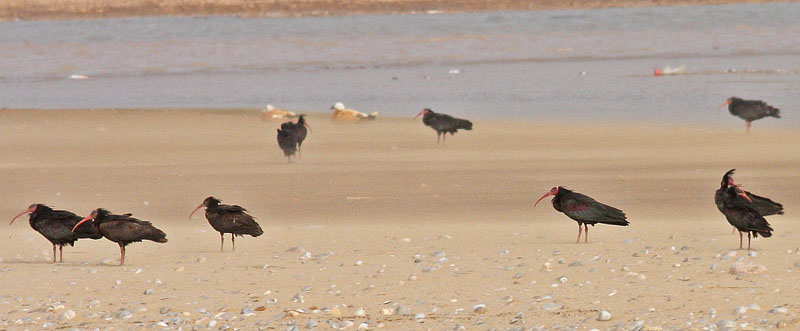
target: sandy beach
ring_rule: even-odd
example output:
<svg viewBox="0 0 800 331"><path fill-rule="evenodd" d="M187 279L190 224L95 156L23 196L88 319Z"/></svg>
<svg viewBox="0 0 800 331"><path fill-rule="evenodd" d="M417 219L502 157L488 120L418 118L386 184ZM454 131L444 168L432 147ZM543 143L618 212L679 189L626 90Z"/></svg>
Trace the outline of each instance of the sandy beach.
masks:
<svg viewBox="0 0 800 331"><path fill-rule="evenodd" d="M428 13L490 11L507 10L532 10L577 9L618 7L641 7L675 5L705 5L714 4L778 2L771 0L680 0L672 1L650 0L576 0L568 1L546 0L529 1L521 0L471 0L463 1L421 0L352 0L342 1L320 0L285 0L263 1L235 0L125 0L118 1L98 0L9 0L0 5L0 19L61 19L148 16L235 15L251 17L331 16L336 15Z"/></svg>
<svg viewBox="0 0 800 331"><path fill-rule="evenodd" d="M143 242L129 245L125 266L118 266L119 248L109 240L82 240L65 249L63 264L50 264L51 244L27 225L27 216L0 230L0 329L118 329L157 328L320 329L454 330L532 328L561 329L701 329L709 325L748 328L800 327L800 244L798 232L798 130L757 127L747 136L743 127L505 121L474 119L474 130L448 137L446 147L435 147L435 132L410 118L385 118L355 125L333 124L325 113L307 117L313 130L303 146L303 157L288 165L274 140L278 123L261 121L257 110L170 109L166 110L81 110L1 110L0 136L3 203L0 208L7 221L34 202L86 215L97 206L147 219L167 233L168 243ZM753 240L754 251L736 250L739 240L713 203L713 194L724 171L737 167L736 179L749 190L783 203L787 214L767 217L775 230L773 238ZM631 227L598 226L590 228L589 243L575 244L576 224L544 202L534 209L533 202L554 185L563 185L626 211ZM247 208L266 232L262 237L238 239L236 252L219 252L219 237L200 214L187 221L188 215L207 195ZM764 265L765 273L736 276L727 271L737 261ZM610 321L597 321L601 309L611 313Z"/></svg>

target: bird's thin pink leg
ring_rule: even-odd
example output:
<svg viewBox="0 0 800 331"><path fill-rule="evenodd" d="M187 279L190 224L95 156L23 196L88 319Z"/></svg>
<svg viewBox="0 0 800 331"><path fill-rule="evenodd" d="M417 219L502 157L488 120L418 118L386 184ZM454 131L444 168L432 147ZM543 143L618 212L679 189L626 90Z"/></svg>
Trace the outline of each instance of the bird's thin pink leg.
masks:
<svg viewBox="0 0 800 331"><path fill-rule="evenodd" d="M124 265L125 255L125 247L121 242L120 244L119 243L120 247L121 254L120 265Z"/></svg>
<svg viewBox="0 0 800 331"><path fill-rule="evenodd" d="M446 132L442 134L442 146L446 145L445 144L446 136L447 133Z"/></svg>
<svg viewBox="0 0 800 331"><path fill-rule="evenodd" d="M55 244L51 245L53 246L53 258L52 263L56 263L56 246Z"/></svg>
<svg viewBox="0 0 800 331"><path fill-rule="evenodd" d="M578 236L576 240L576 243L579 243L581 236L583 230L582 225L581 223L578 223L579 227L579 232Z"/></svg>
<svg viewBox="0 0 800 331"><path fill-rule="evenodd" d="M750 134L748 133L750 133L751 122L747 121L749 122L746 122L746 133Z"/></svg>
<svg viewBox="0 0 800 331"><path fill-rule="evenodd" d="M232 251L235 251L235 237L233 233L231 233L232 249Z"/></svg>
<svg viewBox="0 0 800 331"><path fill-rule="evenodd" d="M732 227L731 235L732 233L733 235L736 231L737 230L736 227Z"/></svg>
<svg viewBox="0 0 800 331"><path fill-rule="evenodd" d="M63 246L59 246L59 263L63 262Z"/></svg>
<svg viewBox="0 0 800 331"><path fill-rule="evenodd" d="M224 240L224 233L220 232L221 241L220 252L223 252Z"/></svg>
<svg viewBox="0 0 800 331"><path fill-rule="evenodd" d="M437 134L437 147L440 146L441 135L438 131Z"/></svg>
<svg viewBox="0 0 800 331"><path fill-rule="evenodd" d="M743 249L742 244L743 239L743 235L741 231L739 231L740 239L740 245L739 249Z"/></svg>
<svg viewBox="0 0 800 331"><path fill-rule="evenodd" d="M585 243L589 242L588 241L588 224L584 224L585 232L584 230L584 235Z"/></svg>
<svg viewBox="0 0 800 331"><path fill-rule="evenodd" d="M752 249L751 248L750 246L751 238L751 234L752 233L748 232L748 250Z"/></svg>

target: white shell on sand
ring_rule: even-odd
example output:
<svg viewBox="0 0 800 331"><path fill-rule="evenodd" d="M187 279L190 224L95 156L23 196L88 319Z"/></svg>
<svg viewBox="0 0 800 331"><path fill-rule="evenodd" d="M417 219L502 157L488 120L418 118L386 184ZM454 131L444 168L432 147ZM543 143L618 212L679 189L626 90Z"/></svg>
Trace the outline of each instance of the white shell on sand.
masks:
<svg viewBox="0 0 800 331"><path fill-rule="evenodd" d="M602 321L607 321L611 319L611 313L605 310L601 310L599 313L597 320Z"/></svg>

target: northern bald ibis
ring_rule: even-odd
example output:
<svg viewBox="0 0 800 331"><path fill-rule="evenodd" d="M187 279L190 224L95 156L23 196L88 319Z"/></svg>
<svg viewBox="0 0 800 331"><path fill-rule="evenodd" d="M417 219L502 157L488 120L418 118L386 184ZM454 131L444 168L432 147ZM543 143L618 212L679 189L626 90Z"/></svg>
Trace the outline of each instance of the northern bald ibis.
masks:
<svg viewBox="0 0 800 331"><path fill-rule="evenodd" d="M304 118L305 115L299 115L298 119L296 123L291 122L286 122L281 125L281 130L289 130L293 139L297 145L296 148L298 154L301 153L301 147L303 142L311 128Z"/></svg>
<svg viewBox="0 0 800 331"><path fill-rule="evenodd" d="M246 213L246 209L237 205L231 205L221 204L220 200L213 197L209 196L198 206L190 213L190 219L196 211L203 207L206 208L205 215L212 228L220 233L221 244L220 251L223 251L224 239L224 233L231 233L232 250L235 250L235 236L249 235L253 237L257 237L263 234L263 231L259 225L252 216Z"/></svg>
<svg viewBox="0 0 800 331"><path fill-rule="evenodd" d="M31 204L28 208L17 215L11 220L10 225L18 218L25 214L30 214L29 221L31 228L43 235L47 240L51 242L53 250L53 258L52 263L56 263L56 246L59 247L59 262L63 262L63 246L66 245L74 246L75 241L82 238L93 239L101 239L102 235L87 224L76 228L74 232L71 230L81 221L81 217L71 212L63 210L55 210L43 204Z"/></svg>
<svg viewBox="0 0 800 331"><path fill-rule="evenodd" d="M623 211L614 207L599 202L590 197L567 189L561 186L554 187L547 193L538 199L534 205L534 207L543 199L548 196L555 196L552 200L553 207L558 211L563 213L578 223L579 229L578 237L575 243L579 242L584 227L586 232L584 237L586 242L588 242L588 225L594 225L598 223L611 225L628 226L629 224Z"/></svg>
<svg viewBox="0 0 800 331"><path fill-rule="evenodd" d="M376 118L379 112L374 112L368 115L368 114L351 109L346 109L344 105L340 102L336 102L330 109L333 110L332 115L332 120L340 122L358 122L362 120L372 120Z"/></svg>
<svg viewBox="0 0 800 331"><path fill-rule="evenodd" d="M727 105L729 112L733 115L741 118L746 121L746 132L749 133L751 124L752 121L767 117L771 117L780 118L779 109L773 107L760 100L746 100L735 97L731 97L726 100L726 102L719 106L718 111Z"/></svg>
<svg viewBox="0 0 800 331"><path fill-rule="evenodd" d="M782 204L775 202L768 198L759 196L748 191L744 191L745 193L761 216L780 215L784 214L784 210ZM732 185L741 187L741 185L736 184L732 177L736 169L732 169L725 173L722 179L720 189L717 190L715 196L715 202L718 208L722 212L722 204L725 194L724 190L727 186Z"/></svg>
<svg viewBox="0 0 800 331"><path fill-rule="evenodd" d="M441 138L441 144L444 144L447 133L454 134L460 129L468 130L472 130L472 123L468 120L456 118L446 114L436 113L429 108L425 108L414 117L414 120L421 115L423 115L423 123L436 131L437 135L437 146L439 146Z"/></svg>
<svg viewBox="0 0 800 331"><path fill-rule="evenodd" d="M756 210L762 216L767 216L776 214L780 215L784 214L783 207L780 203L775 202L768 198L759 196L747 191L744 191L747 197L753 204ZM731 169L724 174L721 181L719 189L715 191L715 203L719 211L724 214L723 204L726 194L725 190L726 190L728 186L741 186L736 184L736 183L732 177L736 169ZM735 226L733 231L736 231Z"/></svg>
<svg viewBox="0 0 800 331"><path fill-rule="evenodd" d="M751 233L755 238L759 235L766 238L771 236L773 230L764 217L759 214L754 205L743 189L736 185L728 185L724 191L723 206L722 211L729 223L739 231L740 237L740 245L739 249L743 249L742 245L743 237L743 232L747 232L748 236L748 251L750 247Z"/></svg>
<svg viewBox="0 0 800 331"><path fill-rule="evenodd" d="M93 210L90 215L85 217L76 224L72 231L75 232L81 224L90 221L93 228L109 240L119 244L121 256L120 261L120 265L124 264L126 250L124 247L133 242L140 242L143 240L150 240L159 243L167 243L166 234L162 231L156 228L149 221L143 221L133 217L131 213L120 215L112 214L110 211L100 208Z"/></svg>
<svg viewBox="0 0 800 331"><path fill-rule="evenodd" d="M288 162L291 162L291 157L296 154L298 145L297 143L294 125L290 122L282 123L281 127L277 129L277 141L279 146L284 153L284 155L288 158Z"/></svg>

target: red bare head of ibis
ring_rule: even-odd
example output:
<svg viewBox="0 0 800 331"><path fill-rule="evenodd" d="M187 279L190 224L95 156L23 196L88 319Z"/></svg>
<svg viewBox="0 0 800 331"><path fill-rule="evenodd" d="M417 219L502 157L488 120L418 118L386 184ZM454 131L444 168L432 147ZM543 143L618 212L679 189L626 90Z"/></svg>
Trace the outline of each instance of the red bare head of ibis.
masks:
<svg viewBox="0 0 800 331"><path fill-rule="evenodd" d="M219 205L221 201L217 199L212 196L209 196L189 214L189 220L197 210L204 207L209 208L213 208Z"/></svg>
<svg viewBox="0 0 800 331"><path fill-rule="evenodd" d="M432 112L432 110L428 108L425 108L416 115L413 119L414 120L421 115L424 115Z"/></svg>
<svg viewBox="0 0 800 331"><path fill-rule="evenodd" d="M552 187L551 190L538 199L534 205L534 207L542 200L545 198L549 196L556 196L559 192L559 187Z"/></svg>
<svg viewBox="0 0 800 331"><path fill-rule="evenodd" d="M72 232L73 232L82 224L90 220L95 220L98 214L98 209L91 211L90 215L85 217L81 220L72 228Z"/></svg>
<svg viewBox="0 0 800 331"><path fill-rule="evenodd" d="M21 212L12 219L9 225L12 225L15 220L21 216L26 214L30 214L35 213L38 207L38 204L31 204L27 209Z"/></svg>
<svg viewBox="0 0 800 331"><path fill-rule="evenodd" d="M717 110L719 111L725 107L731 104L733 100L733 98L728 98L723 104L719 106Z"/></svg>

